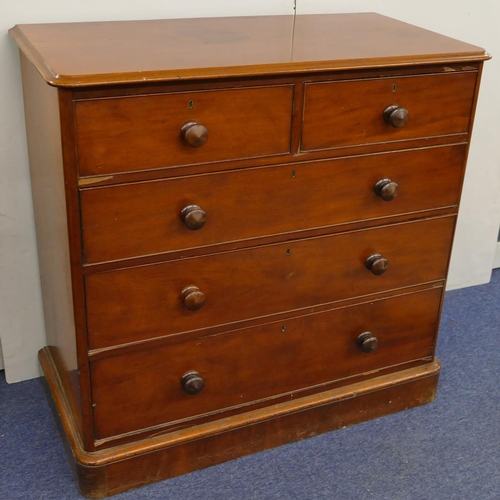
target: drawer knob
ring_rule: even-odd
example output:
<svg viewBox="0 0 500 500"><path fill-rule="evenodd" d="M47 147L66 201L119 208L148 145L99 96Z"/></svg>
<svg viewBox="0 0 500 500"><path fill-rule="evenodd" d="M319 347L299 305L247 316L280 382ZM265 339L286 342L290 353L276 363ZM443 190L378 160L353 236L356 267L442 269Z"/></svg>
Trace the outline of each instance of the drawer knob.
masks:
<svg viewBox="0 0 500 500"><path fill-rule="evenodd" d="M205 303L206 297L204 293L198 287L194 285L190 285L182 290L181 294L182 296L182 300L186 308L191 311L195 311L201 309Z"/></svg>
<svg viewBox="0 0 500 500"><path fill-rule="evenodd" d="M187 394L191 395L195 395L200 393L205 387L205 383L203 379L197 371L189 371L184 374L181 379L181 383L182 387Z"/></svg>
<svg viewBox="0 0 500 500"><path fill-rule="evenodd" d="M367 258L365 263L367 268L375 275L381 275L385 273L388 267L388 260L379 254L374 254Z"/></svg>
<svg viewBox="0 0 500 500"><path fill-rule="evenodd" d="M378 345L378 339L372 335L372 333L367 331L362 333L358 336L356 340L356 344L363 352L368 353L372 352L377 349Z"/></svg>
<svg viewBox="0 0 500 500"><path fill-rule="evenodd" d="M195 121L188 121L181 127L180 131L180 135L186 144L192 147L200 147L205 143L208 138L208 131L206 127Z"/></svg>
<svg viewBox="0 0 500 500"><path fill-rule="evenodd" d="M180 217L182 221L188 229L192 230L196 230L200 229L205 225L207 218L206 212L197 205L190 205L183 208L180 213Z"/></svg>
<svg viewBox="0 0 500 500"><path fill-rule="evenodd" d="M397 197L399 192L399 185L395 182L391 181L391 179L386 178L380 180L375 184L374 189L375 194L380 197L385 201L390 201Z"/></svg>
<svg viewBox="0 0 500 500"><path fill-rule="evenodd" d="M388 106L384 111L383 116L384 120L391 125L396 128L400 128L404 126L408 120L409 114L407 109L396 104Z"/></svg>

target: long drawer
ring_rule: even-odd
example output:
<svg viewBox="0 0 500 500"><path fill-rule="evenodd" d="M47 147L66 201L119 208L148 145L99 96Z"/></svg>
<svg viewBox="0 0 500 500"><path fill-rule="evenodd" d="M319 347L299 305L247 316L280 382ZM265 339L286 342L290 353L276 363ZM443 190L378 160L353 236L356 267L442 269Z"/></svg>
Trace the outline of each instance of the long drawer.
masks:
<svg viewBox="0 0 500 500"><path fill-rule="evenodd" d="M277 86L164 94L78 101L75 105L76 123L76 142L78 154L80 175L95 175L160 168L165 167L289 153L291 128L293 85L279 85ZM197 125L188 131L187 124Z"/></svg>
<svg viewBox="0 0 500 500"><path fill-rule="evenodd" d="M301 149L307 151L396 141L454 134L465 134L468 130L477 74L474 70L470 72L438 74L433 75L383 78L306 84ZM407 123L403 123L406 112ZM384 113L387 109L387 113L384 120ZM393 106L392 111L387 108Z"/></svg>
<svg viewBox="0 0 500 500"><path fill-rule="evenodd" d="M445 279L455 220L454 215L415 222L382 227L222 253L87 275L85 282L89 347L94 349L216 326L253 318L261 318L277 313L297 311L340 300L432 281ZM376 275L367 268L367 260L376 253L387 259L388 268L385 274Z"/></svg>
<svg viewBox="0 0 500 500"><path fill-rule="evenodd" d="M213 245L271 235L414 212L457 205L465 158L465 145L452 146L343 159L309 162L271 167L249 169L108 187L88 189L81 192L82 220L84 239L84 255L88 264ZM380 192L376 195L375 185L384 178L389 193L383 198ZM394 185L398 186L398 195L394 199Z"/></svg>
<svg viewBox="0 0 500 500"><path fill-rule="evenodd" d="M427 362L433 354L442 287L382 300L373 300L359 305L203 338L189 342L133 352L92 362L93 400L96 439L102 439L144 428L236 407L245 412L250 402L294 392L292 397L300 397L300 391L313 386L319 386L335 380L427 357ZM357 337L366 332L378 341L378 349L365 353ZM182 382L183 376L190 372L197 380L184 376L185 389ZM204 385L200 393L194 394L185 391L197 392Z"/></svg>

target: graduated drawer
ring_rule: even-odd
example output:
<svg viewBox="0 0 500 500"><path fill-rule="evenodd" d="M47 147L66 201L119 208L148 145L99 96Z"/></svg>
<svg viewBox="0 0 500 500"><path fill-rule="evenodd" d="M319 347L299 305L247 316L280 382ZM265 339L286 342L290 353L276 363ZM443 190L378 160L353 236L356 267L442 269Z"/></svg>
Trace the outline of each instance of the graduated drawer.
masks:
<svg viewBox="0 0 500 500"><path fill-rule="evenodd" d="M442 287L388 299L374 300L349 307L198 339L194 341L142 350L91 362L93 405L96 439L101 439L161 424L204 415L218 413L218 417L224 417L223 410L247 411L250 403L291 393L288 397L300 397L300 391L315 386L317 392L322 390L321 384L427 357L433 355ZM370 353L363 352L356 338L364 332L370 332L378 341L378 348ZM185 390L181 381L184 374L195 371L206 386L197 394L188 394L186 390L200 388L201 384L188 383Z"/></svg>
<svg viewBox="0 0 500 500"><path fill-rule="evenodd" d="M370 79L306 84L301 147L302 151L308 151L404 140L455 134L466 134L468 130L477 76L477 72L463 72L418 76L379 78ZM396 128L384 119L384 110L393 104L408 110L408 120L402 127Z"/></svg>
<svg viewBox="0 0 500 500"><path fill-rule="evenodd" d="M95 263L200 247L345 223L451 206L458 204L465 157L465 145L411 151L234 171L90 189L81 192L85 263ZM380 179L388 179L399 185L399 195L391 201L385 201L375 193L374 186ZM188 229L189 221L183 222L180 216L185 206L206 213L206 224L198 229Z"/></svg>
<svg viewBox="0 0 500 500"><path fill-rule="evenodd" d="M95 349L156 337L209 328L254 318L261 318L278 313L298 311L340 300L445 278L455 219L454 215L427 220L382 227L222 253L87 275L85 282L89 347ZM366 266L367 259L374 254L380 254L388 260L388 270L383 275L374 275Z"/></svg>
<svg viewBox="0 0 500 500"><path fill-rule="evenodd" d="M292 85L275 86L207 91L179 92L178 93L85 100L75 102L76 130L76 142L79 165L79 173L83 176L124 172L175 166L288 153L290 146L292 103ZM193 147L181 138L181 129L187 122L196 122L208 131L208 137L203 145ZM195 138L202 134L199 128L194 134Z"/></svg>

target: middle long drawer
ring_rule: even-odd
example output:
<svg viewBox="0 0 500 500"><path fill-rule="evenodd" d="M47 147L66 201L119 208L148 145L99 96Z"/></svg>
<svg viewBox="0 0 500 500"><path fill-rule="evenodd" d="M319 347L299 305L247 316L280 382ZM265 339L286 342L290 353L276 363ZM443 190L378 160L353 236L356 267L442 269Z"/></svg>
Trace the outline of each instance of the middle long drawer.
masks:
<svg viewBox="0 0 500 500"><path fill-rule="evenodd" d="M209 247L219 244L346 223L440 208L457 204L463 172L466 145L447 146L420 150L256 168L83 190L81 196L85 260L89 264L200 247ZM399 186L399 195L386 201L375 193L374 186L383 179L388 179ZM182 222L180 215L185 207L191 207L191 221ZM201 228L200 214L206 222ZM200 228L191 231L187 226Z"/></svg>
<svg viewBox="0 0 500 500"><path fill-rule="evenodd" d="M86 301L88 317L89 349L97 349L146 339L216 327L240 321L303 310L319 305L445 278L455 221L454 215L424 220L258 247L93 274L86 276ZM388 269L384 274L376 275L367 267L367 260L376 253L388 261Z"/></svg>

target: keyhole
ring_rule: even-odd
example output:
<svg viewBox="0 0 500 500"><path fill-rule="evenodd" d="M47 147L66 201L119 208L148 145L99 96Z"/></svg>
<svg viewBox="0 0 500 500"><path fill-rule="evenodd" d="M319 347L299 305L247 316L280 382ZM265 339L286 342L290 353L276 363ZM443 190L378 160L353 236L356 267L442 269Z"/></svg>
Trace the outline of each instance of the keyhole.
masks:
<svg viewBox="0 0 500 500"><path fill-rule="evenodd" d="M189 109L193 109L194 105L194 104L193 100L189 100L188 105Z"/></svg>
<svg viewBox="0 0 500 500"><path fill-rule="evenodd" d="M396 92L397 88L397 84L393 84L393 92Z"/></svg>

